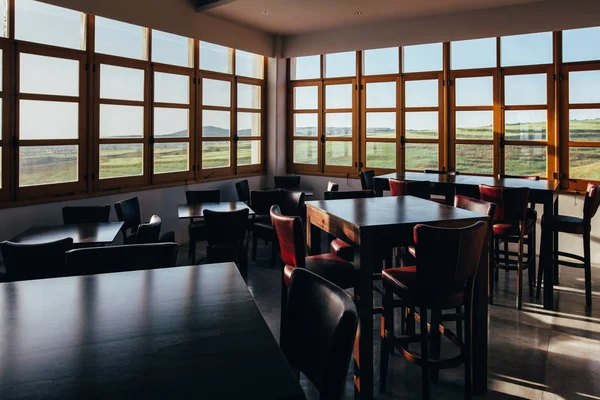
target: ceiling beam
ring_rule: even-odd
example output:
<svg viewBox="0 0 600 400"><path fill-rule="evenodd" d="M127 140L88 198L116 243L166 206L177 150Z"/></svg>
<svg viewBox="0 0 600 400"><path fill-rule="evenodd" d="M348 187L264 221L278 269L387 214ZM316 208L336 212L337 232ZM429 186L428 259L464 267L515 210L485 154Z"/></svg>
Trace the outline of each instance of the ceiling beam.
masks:
<svg viewBox="0 0 600 400"><path fill-rule="evenodd" d="M239 0L195 0L196 4L196 10L199 11L204 11L222 6L233 2L238 1Z"/></svg>

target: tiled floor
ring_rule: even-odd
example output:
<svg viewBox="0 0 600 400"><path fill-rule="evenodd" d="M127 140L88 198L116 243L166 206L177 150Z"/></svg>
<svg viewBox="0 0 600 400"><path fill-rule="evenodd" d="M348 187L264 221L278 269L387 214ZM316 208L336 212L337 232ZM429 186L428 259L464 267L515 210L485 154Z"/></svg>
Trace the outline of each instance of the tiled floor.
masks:
<svg viewBox="0 0 600 400"><path fill-rule="evenodd" d="M525 293L523 310L519 312L514 308L515 290L514 272L508 276L501 271L497 286L495 306L490 306L489 330L488 371L489 378L487 399L600 399L600 277L600 266L596 265L592 271L595 309L586 310L583 292L583 270L561 268L561 286L556 293L557 311L549 312L543 309L539 301ZM261 242L256 263L250 262L248 284L275 338L279 337L280 271L269 267L270 249ZM387 393L379 393L376 388L376 399L421 399L420 369L396 355L391 357ZM463 368L441 371L439 383L432 385L432 399L463 399ZM374 348L376 376L374 381L378 382L380 320L374 317ZM301 382L309 399L318 399L318 393L304 377ZM346 394L346 399L353 399L353 387L349 370ZM182 266L187 264L187 248L181 247L179 262ZM442 346L443 355L453 350L450 346Z"/></svg>

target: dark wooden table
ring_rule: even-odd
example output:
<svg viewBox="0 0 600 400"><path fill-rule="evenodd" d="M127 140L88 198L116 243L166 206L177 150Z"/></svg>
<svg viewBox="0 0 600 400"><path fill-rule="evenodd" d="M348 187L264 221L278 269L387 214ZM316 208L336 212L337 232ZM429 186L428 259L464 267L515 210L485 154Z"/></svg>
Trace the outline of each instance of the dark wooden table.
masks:
<svg viewBox="0 0 600 400"><path fill-rule="evenodd" d="M372 290L374 265L381 262L382 252L391 252L393 247L412 244L413 227L419 223L448 226L467 226L480 220L488 220L487 216L410 196L400 197L379 197L364 199L307 201L307 240L311 254L320 254L320 236L322 231L343 239L360 247L359 276L359 285L354 289L360 298L359 307L361 335L359 345L360 374L359 379L361 399L373 399L373 295ZM488 253L487 248L482 256L476 285L475 306L475 314L473 323L474 385L476 393L484 393L487 385L487 318L488 312L487 297Z"/></svg>
<svg viewBox="0 0 600 400"><path fill-rule="evenodd" d="M18 282L0 284L0 399L134 399L200 398L204 399L305 399L304 393L234 264L225 263Z"/></svg>
<svg viewBox="0 0 600 400"><path fill-rule="evenodd" d="M178 219L203 218L204 210L208 210L221 212L234 211L244 209L249 209L249 215L254 215L254 211L243 202L219 202L217 203L182 204L178 205Z"/></svg>
<svg viewBox="0 0 600 400"><path fill-rule="evenodd" d="M66 225L32 227L12 239L13 242L31 244L37 244L54 241L70 237L73 239L74 244L109 244L113 242L121 229L123 222L110 222L106 223L90 223Z"/></svg>

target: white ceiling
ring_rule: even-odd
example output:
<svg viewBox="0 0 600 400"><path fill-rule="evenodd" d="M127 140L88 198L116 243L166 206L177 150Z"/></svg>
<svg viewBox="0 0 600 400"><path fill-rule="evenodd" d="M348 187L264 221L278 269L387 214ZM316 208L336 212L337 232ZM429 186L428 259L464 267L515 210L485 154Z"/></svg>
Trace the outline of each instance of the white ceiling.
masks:
<svg viewBox="0 0 600 400"><path fill-rule="evenodd" d="M420 17L494 8L519 4L536 2L546 0L237 0L202 12L216 17L277 35L294 35L342 28L358 24L368 24Z"/></svg>

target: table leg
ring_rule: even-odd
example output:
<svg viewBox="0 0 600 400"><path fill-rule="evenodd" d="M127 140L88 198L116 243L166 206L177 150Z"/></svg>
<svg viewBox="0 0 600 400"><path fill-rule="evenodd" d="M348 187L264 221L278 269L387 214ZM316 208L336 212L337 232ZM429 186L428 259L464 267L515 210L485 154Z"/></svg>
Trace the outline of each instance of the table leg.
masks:
<svg viewBox="0 0 600 400"><path fill-rule="evenodd" d="M489 245L483 247L476 279L473 302L472 339L472 359L473 389L475 395L484 395L487 391L487 364L488 342L488 303Z"/></svg>
<svg viewBox="0 0 600 400"><path fill-rule="evenodd" d="M544 309L550 310L554 310L553 285L554 285L553 256L554 251L553 234L552 230L542 224L540 255L539 261L544 273ZM553 220L554 214L555 200L554 194L544 201L544 206L543 219L547 225ZM557 195L556 200L557 202L558 197Z"/></svg>
<svg viewBox="0 0 600 400"><path fill-rule="evenodd" d="M310 215L307 220L307 225L306 237L308 248L308 255L314 255L321 254L321 229L315 225L312 224L310 220Z"/></svg>

